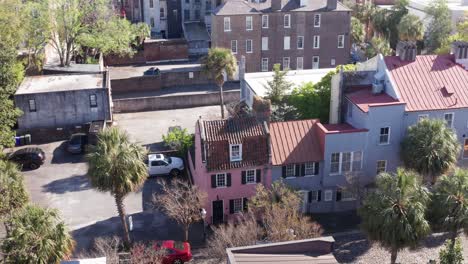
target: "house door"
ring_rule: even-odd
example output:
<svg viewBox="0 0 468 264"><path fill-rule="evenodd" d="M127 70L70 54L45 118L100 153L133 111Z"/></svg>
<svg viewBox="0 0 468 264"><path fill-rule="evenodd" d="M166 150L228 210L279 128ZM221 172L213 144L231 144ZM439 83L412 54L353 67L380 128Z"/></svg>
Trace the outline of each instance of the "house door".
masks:
<svg viewBox="0 0 468 264"><path fill-rule="evenodd" d="M312 60L313 60L312 63L312 69L318 69L319 67L319 58L318 56L314 56Z"/></svg>
<svg viewBox="0 0 468 264"><path fill-rule="evenodd" d="M212 224L219 224L224 222L224 215L223 200L212 201L212 207L213 211L212 218Z"/></svg>

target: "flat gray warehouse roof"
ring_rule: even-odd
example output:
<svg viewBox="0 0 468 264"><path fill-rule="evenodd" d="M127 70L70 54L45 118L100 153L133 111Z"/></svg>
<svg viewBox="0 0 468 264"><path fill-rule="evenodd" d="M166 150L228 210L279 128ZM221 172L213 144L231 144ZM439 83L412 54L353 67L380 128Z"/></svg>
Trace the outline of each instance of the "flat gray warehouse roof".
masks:
<svg viewBox="0 0 468 264"><path fill-rule="evenodd" d="M15 95L26 94L44 93L53 92L59 92L76 90L95 89L104 88L105 85L104 80L104 74L72 74L68 75L49 75L29 76L25 78L17 90Z"/></svg>

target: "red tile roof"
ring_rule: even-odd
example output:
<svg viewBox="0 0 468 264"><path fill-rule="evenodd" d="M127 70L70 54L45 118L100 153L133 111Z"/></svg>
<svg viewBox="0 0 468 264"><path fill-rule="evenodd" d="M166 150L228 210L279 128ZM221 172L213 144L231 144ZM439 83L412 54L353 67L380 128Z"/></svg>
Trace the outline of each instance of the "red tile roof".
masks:
<svg viewBox="0 0 468 264"><path fill-rule="evenodd" d="M320 120L315 119L311 120L303 120L271 123L270 125L272 160L272 164L275 165L298 163L323 160L323 152L321 149L317 133L317 125Z"/></svg>
<svg viewBox="0 0 468 264"><path fill-rule="evenodd" d="M353 89L345 95L346 97L362 111L367 113L370 107L379 106L383 106L399 104L404 104L404 102L401 102L385 93L375 94L372 93L372 88L370 85L365 87L361 87Z"/></svg>
<svg viewBox="0 0 468 264"><path fill-rule="evenodd" d="M387 67L399 93L402 101L406 102L406 111L415 111L459 108L468 107L468 71L454 62L453 56L449 55L423 55L416 56L416 60L412 62L405 62L394 56L385 57L385 62Z"/></svg>
<svg viewBox="0 0 468 264"><path fill-rule="evenodd" d="M219 120L207 121L203 121L203 127L205 138L207 167L208 171L223 170L267 164L269 159L268 132L265 125L253 118ZM229 144L242 144L242 161L230 162Z"/></svg>

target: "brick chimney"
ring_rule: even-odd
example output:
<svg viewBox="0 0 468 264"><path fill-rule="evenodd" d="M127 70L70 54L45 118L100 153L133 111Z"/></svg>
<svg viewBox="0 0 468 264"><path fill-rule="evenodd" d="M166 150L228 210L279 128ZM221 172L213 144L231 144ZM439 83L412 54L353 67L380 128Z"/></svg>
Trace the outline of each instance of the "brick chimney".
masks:
<svg viewBox="0 0 468 264"><path fill-rule="evenodd" d="M282 10L283 4L283 0L271 0L271 10L274 11L278 11Z"/></svg>
<svg viewBox="0 0 468 264"><path fill-rule="evenodd" d="M416 59L417 51L417 47L415 42L407 41L401 41L397 44L396 51L396 55L399 56L400 60L403 61L413 61Z"/></svg>
<svg viewBox="0 0 468 264"><path fill-rule="evenodd" d="M468 69L468 42L457 41L452 44L452 48L451 52L455 57L455 62L461 65L466 69Z"/></svg>
<svg viewBox="0 0 468 264"><path fill-rule="evenodd" d="M337 0L327 0L327 10L336 10L337 8Z"/></svg>

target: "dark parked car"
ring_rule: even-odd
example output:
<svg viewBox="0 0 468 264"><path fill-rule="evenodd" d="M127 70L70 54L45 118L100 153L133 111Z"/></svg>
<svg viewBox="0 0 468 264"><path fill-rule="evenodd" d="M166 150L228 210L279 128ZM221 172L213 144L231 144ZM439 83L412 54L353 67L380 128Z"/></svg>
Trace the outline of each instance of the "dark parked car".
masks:
<svg viewBox="0 0 468 264"><path fill-rule="evenodd" d="M88 135L87 135L83 133L76 133L78 134L73 134L70 138L67 145L67 151L73 154L77 154L84 153L86 149L86 145L88 144Z"/></svg>
<svg viewBox="0 0 468 264"><path fill-rule="evenodd" d="M22 166L22 168L28 168L34 170L40 167L44 162L45 158L45 154L43 150L39 148L34 147L30 147L28 148L24 148L16 151L8 155L8 160L9 160L18 164Z"/></svg>
<svg viewBox="0 0 468 264"><path fill-rule="evenodd" d="M149 69L144 72L144 76L152 76L159 75L160 71L159 68L151 67Z"/></svg>

